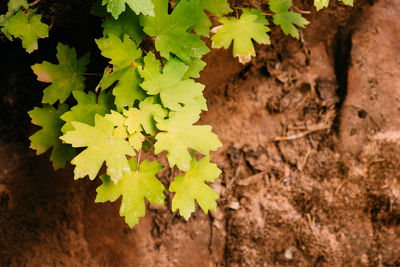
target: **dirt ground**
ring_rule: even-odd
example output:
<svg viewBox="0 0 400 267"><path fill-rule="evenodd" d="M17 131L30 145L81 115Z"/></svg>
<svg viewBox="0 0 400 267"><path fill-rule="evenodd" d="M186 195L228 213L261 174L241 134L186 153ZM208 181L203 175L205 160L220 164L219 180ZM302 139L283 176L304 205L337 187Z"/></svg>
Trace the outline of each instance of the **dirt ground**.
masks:
<svg viewBox="0 0 400 267"><path fill-rule="evenodd" d="M202 117L202 123L211 124L225 146L211 156L224 172L212 188L221 195L217 211L207 215L198 210L188 222L166 209L149 205L146 216L132 231L118 215L119 203L94 204L95 188L100 184L87 179L73 180L72 166L54 172L48 159L48 154L38 157L29 149L28 136L38 128L30 125L26 111L39 104L43 85L38 83L29 68L29 64L54 57L55 47L28 56L15 44L0 41L0 54L10 66L0 71L0 266L400 266L400 4L400 0L356 1L355 8L346 8L332 0L330 8L317 13L312 7L312 1L294 2L300 9L313 11L305 16L312 22L302 33L300 42L284 36L277 27L272 27L272 46L257 46L257 57L245 67L232 58L230 50L213 50L206 58L208 64L200 80L205 84L209 110ZM98 37L101 33L90 30L97 22L90 20L78 35L74 25L58 29L50 39L41 41L38 46L54 47L58 40L79 47L78 51L96 51L94 44L82 43L82 36ZM241 4L262 8L266 1L250 0ZM93 71L100 71L95 66L104 59L93 55ZM88 88L94 87L97 79L88 78ZM171 173L165 172L161 180L167 184ZM171 194L166 201L167 208L171 205ZM49 9L57 13L50 4Z"/></svg>

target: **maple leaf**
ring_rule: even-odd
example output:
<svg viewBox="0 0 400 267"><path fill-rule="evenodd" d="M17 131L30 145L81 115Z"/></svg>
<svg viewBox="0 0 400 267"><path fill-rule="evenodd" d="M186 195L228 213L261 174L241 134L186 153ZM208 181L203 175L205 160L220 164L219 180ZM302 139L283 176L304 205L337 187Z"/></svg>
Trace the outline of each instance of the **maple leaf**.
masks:
<svg viewBox="0 0 400 267"><path fill-rule="evenodd" d="M116 184L122 177L124 172L129 172L130 169L126 155L130 156L134 156L135 152L125 139L114 136L114 131L115 131L113 122L106 118L96 114L95 117L95 126L91 126L87 124L79 122L71 122L74 129L73 131L69 131L59 138L75 147L88 147L83 151L70 162L76 166L74 172L76 179L85 177L87 174L92 181L96 176L105 160L107 167L107 173Z"/></svg>
<svg viewBox="0 0 400 267"><path fill-rule="evenodd" d="M185 74L183 77L183 81L184 80L191 78L199 78L200 76L200 72L204 69L207 64L206 62L198 58L193 58L191 62L189 63L187 72Z"/></svg>
<svg viewBox="0 0 400 267"><path fill-rule="evenodd" d="M113 66L113 72L109 74L106 70L103 78L98 87L104 89L110 87L114 82L119 81L113 90L113 94L115 97L115 103L118 110L122 110L125 106L133 106L135 100L143 100L147 94L140 88L139 84L141 81L137 68L135 60L142 56L142 51L137 46L135 42L131 40L128 35L124 35L123 40L113 34L108 35L110 36L95 40L100 49L103 56L111 59L111 63Z"/></svg>
<svg viewBox="0 0 400 267"><path fill-rule="evenodd" d="M7 40L8 38L11 42L13 39L12 35L8 32L8 28L10 19L14 14L13 12L7 12L6 14L2 15L0 15L0 31L6 36Z"/></svg>
<svg viewBox="0 0 400 267"><path fill-rule="evenodd" d="M299 39L299 32L295 25L300 26L298 27L304 28L310 22L304 18L301 14L294 12L289 11L293 4L291 0L270 0L268 3L271 11L275 13L273 16L273 20L274 24L279 25L286 36L288 34L297 39Z"/></svg>
<svg viewBox="0 0 400 267"><path fill-rule="evenodd" d="M318 11L324 8L328 7L329 3L329 0L314 0L314 5ZM351 6L353 6L354 2L353 0L339 0L342 2L346 5Z"/></svg>
<svg viewBox="0 0 400 267"><path fill-rule="evenodd" d="M184 217L187 221L195 209L195 205L194 201L196 200L199 205L204 212L213 211L215 210L217 205L216 200L220 197L204 182L215 182L215 179L221 174L221 170L214 164L210 163L210 157L208 156L204 157L198 161L197 161L194 153L191 154L190 170L187 173L177 176L171 184L168 191L176 193L172 200L172 211L174 212L179 209L180 215Z"/></svg>
<svg viewBox="0 0 400 267"><path fill-rule="evenodd" d="M64 104L60 104L57 109L49 105L45 105L41 108L36 107L28 113L32 120L32 123L42 127L42 129L38 131L29 138L31 142L30 148L36 150L36 154L39 155L44 153L52 147L53 147L50 159L53 163L54 169L63 168L68 160L69 162L75 155L75 150L69 145L63 144L59 138L62 135L61 128L64 123L59 117L68 110L68 105Z"/></svg>
<svg viewBox="0 0 400 267"><path fill-rule="evenodd" d="M160 74L162 70L160 61L157 60L156 57L153 52L149 52L143 59L144 65L138 69L139 72L141 77L145 80L149 80L153 78L156 74L156 76L160 75Z"/></svg>
<svg viewBox="0 0 400 267"><path fill-rule="evenodd" d="M198 35L189 32L198 21L201 8L198 1L181 1L176 5L170 15L168 9L169 0L153 0L155 7L155 17L141 17L140 20L141 24L144 28L144 32L150 36L155 38L155 47L162 57L169 59L171 53L187 63L191 62L193 58L200 58L205 54L209 52L208 48Z"/></svg>
<svg viewBox="0 0 400 267"><path fill-rule="evenodd" d="M349 6L353 6L354 2L354 0L339 0L342 2L346 5Z"/></svg>
<svg viewBox="0 0 400 267"><path fill-rule="evenodd" d="M135 13L139 15L141 12L143 15L150 16L154 16L154 5L151 0L103 0L101 5L107 5L107 11L111 13L114 18L117 19L121 13L125 11L125 5L127 4Z"/></svg>
<svg viewBox="0 0 400 267"><path fill-rule="evenodd" d="M82 75L86 70L86 66L89 62L89 53L78 59L75 49L61 43L57 44L57 57L59 64L57 65L45 61L39 64L36 64L31 67L34 72L37 76L39 81L47 83L51 83L51 85L44 89L43 103L53 104L58 100L62 103L69 97L72 91L80 91L84 90L85 86L84 82L86 78Z"/></svg>
<svg viewBox="0 0 400 267"><path fill-rule="evenodd" d="M194 27L195 32L200 35L204 36L209 37L210 27L212 24L209 18L205 12L203 11L206 10L212 14L216 15L218 17L222 17L223 14L226 14L232 12L232 10L229 6L229 3L225 0L201 0L200 3L200 7L197 12L200 12L198 21Z"/></svg>
<svg viewBox="0 0 400 267"><path fill-rule="evenodd" d="M120 15L118 19L111 17L107 18L102 24L104 36L108 36L113 35L117 36L123 40L125 34L126 34L135 41L139 43L145 38L145 34L140 26L139 20L139 16L134 13L131 9L129 9Z"/></svg>
<svg viewBox="0 0 400 267"><path fill-rule="evenodd" d="M9 35L10 34L16 38L20 38L22 41L22 45L28 53L30 53L38 49L38 39L48 37L48 32L49 26L41 22L41 15L35 13L37 9L29 9L27 13L22 10L20 10L15 14L8 19L6 31Z"/></svg>
<svg viewBox="0 0 400 267"><path fill-rule="evenodd" d="M317 11L326 7L328 7L329 3L329 0L314 0L314 6L316 7Z"/></svg>
<svg viewBox="0 0 400 267"><path fill-rule="evenodd" d="M157 123L157 128L162 131L156 135L155 151L156 155L164 150L166 150L169 163L171 168L177 165L180 170L189 171L191 158L188 148L191 148L203 154L209 154L209 151L215 151L222 145L217 136L211 132L211 126L205 125L192 125L199 120L199 114L190 107L178 112L170 112L169 119L162 119L158 117L154 117Z"/></svg>
<svg viewBox="0 0 400 267"><path fill-rule="evenodd" d="M74 121L85 123L94 126L94 119L96 114L102 115L102 116L109 112L110 110L115 108L114 103L114 97L109 93L101 92L98 97L92 92L88 92L88 94L82 91L76 91L71 92L78 103L67 112L63 114L60 118L66 122L61 129L63 133L74 129L71 122Z"/></svg>
<svg viewBox="0 0 400 267"><path fill-rule="evenodd" d="M121 139L125 139L129 137L128 136L127 127L124 125L126 120L126 117L122 114L113 110L111 110L111 113L105 115L105 118L111 122L115 128L115 130L113 136Z"/></svg>
<svg viewBox="0 0 400 267"><path fill-rule="evenodd" d="M270 29L265 25L269 24L267 19L262 15L260 10L254 9L244 9L242 14L239 19L232 17L231 18L225 17L218 20L222 25L216 27L211 30L215 33L212 37L212 48L223 48L227 49L233 41L233 56L238 57L240 62L244 64L249 62L252 56L255 56L255 52L252 39L258 43L263 44L270 44L270 39L267 33Z"/></svg>
<svg viewBox="0 0 400 267"><path fill-rule="evenodd" d="M165 196L163 192L165 188L163 184L155 177L164 167L156 161L150 162L146 160L141 163L138 169L136 161L133 157L129 162L130 163L131 171L124 174L123 178L116 184L111 181L109 177L105 175L101 176L103 183L96 189L97 193L95 202L105 202L107 201L114 202L122 195L122 199L119 213L121 217L125 216L125 221L131 228L139 222L139 218L145 216L145 198L151 203L159 205L164 205Z"/></svg>
<svg viewBox="0 0 400 267"><path fill-rule="evenodd" d="M147 134L151 135L155 135L157 130L155 123L154 117L158 117L165 118L168 114L167 110L163 109L161 105L154 103L154 97L149 97L139 103L139 109L135 108L131 108L128 110L124 111L124 114L127 118L124 124L127 126L127 129L130 134L135 134L133 133L140 132L142 128Z"/></svg>
<svg viewBox="0 0 400 267"><path fill-rule="evenodd" d="M183 79L189 68L187 65L176 58L171 58L165 65L162 72L156 70L160 70L160 62L156 60L154 54L150 53L145 58L145 65L143 69L139 69L139 71L144 80L141 86L149 95L160 95L161 100L164 107L177 111L182 109L182 105L195 107L203 110L207 110L206 101L202 93L204 89L204 85L197 83L191 79Z"/></svg>
<svg viewBox="0 0 400 267"><path fill-rule="evenodd" d="M21 7L25 9L27 9L29 8L29 4L28 4L27 0L9 0L8 5L8 12L13 12L18 11Z"/></svg>

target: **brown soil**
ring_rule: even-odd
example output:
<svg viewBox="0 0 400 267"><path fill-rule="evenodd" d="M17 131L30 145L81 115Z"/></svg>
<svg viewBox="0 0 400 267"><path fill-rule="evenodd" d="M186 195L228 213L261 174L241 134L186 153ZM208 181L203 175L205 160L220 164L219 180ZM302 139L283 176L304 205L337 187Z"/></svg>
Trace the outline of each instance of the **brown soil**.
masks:
<svg viewBox="0 0 400 267"><path fill-rule="evenodd" d="M353 9L334 4L328 9L306 16L312 23L303 32L300 42L284 36L273 26L272 46L257 48L258 56L244 67L231 57L231 51L217 50L207 56L208 66L200 79L206 86L209 111L203 115L201 122L211 124L225 146L211 156L224 172L213 187L221 196L217 211L207 215L199 211L187 222L166 208L148 206L148 213L132 231L118 215L119 203L94 204L96 183L83 179L74 182L71 166L57 172L53 171L46 155L38 157L29 148L25 138L37 128L27 126L26 110L41 99L27 88L40 89L27 70L1 75L2 109L0 155L0 266L382 266L400 266L400 67L400 0L380 0L376 3L358 2ZM261 8L265 1L256 0L243 2ZM296 3L303 9L312 10L311 2L306 4ZM21 111L13 111L16 105L26 107ZM165 183L171 174L166 172L162 178ZM170 205L171 195L165 203Z"/></svg>

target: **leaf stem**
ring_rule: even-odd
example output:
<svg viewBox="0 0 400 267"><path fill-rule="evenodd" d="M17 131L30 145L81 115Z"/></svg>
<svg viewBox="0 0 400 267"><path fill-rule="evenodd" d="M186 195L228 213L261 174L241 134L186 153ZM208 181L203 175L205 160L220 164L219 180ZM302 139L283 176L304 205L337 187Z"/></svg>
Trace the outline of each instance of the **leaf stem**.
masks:
<svg viewBox="0 0 400 267"><path fill-rule="evenodd" d="M140 164L139 166L141 156L142 148L141 150L140 148L139 153L137 160L137 169L139 172L139 168Z"/></svg>
<svg viewBox="0 0 400 267"><path fill-rule="evenodd" d="M273 16L276 14L263 12L264 13L260 13L263 15L268 16Z"/></svg>

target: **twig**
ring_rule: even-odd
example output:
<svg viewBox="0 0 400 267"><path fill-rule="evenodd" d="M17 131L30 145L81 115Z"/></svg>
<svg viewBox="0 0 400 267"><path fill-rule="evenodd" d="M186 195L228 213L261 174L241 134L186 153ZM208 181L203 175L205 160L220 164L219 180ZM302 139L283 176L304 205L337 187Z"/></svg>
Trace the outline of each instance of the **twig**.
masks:
<svg viewBox="0 0 400 267"><path fill-rule="evenodd" d="M29 7L33 7L34 6L40 2L40 0L37 0L29 4Z"/></svg>
<svg viewBox="0 0 400 267"><path fill-rule="evenodd" d="M269 142L273 142L282 141L293 140L301 138L306 136L312 133L323 130L330 129L330 125L322 124L324 125L317 125L308 130L294 135L284 136L278 136L273 138L269 140Z"/></svg>
<svg viewBox="0 0 400 267"><path fill-rule="evenodd" d="M235 180L238 178L241 165L241 164L244 159L243 151L242 153L241 151L241 156L239 161L238 166L235 171L235 175L227 184L226 188L229 189L230 189Z"/></svg>
<svg viewBox="0 0 400 267"><path fill-rule="evenodd" d="M51 18L51 22L48 29L48 32L50 32L50 30L51 30L53 26L55 21L55 17L53 15Z"/></svg>
<svg viewBox="0 0 400 267"><path fill-rule="evenodd" d="M302 164L299 169L301 171L303 171L309 157L311 153L311 149L308 149L308 150L303 160Z"/></svg>
<svg viewBox="0 0 400 267"><path fill-rule="evenodd" d="M310 214L311 213L307 213L306 215L308 223L312 231L314 232L315 228L315 216L313 219Z"/></svg>
<svg viewBox="0 0 400 267"><path fill-rule="evenodd" d="M336 190L335 191L335 195L339 194L338 193L341 189L348 181L346 180L344 183L340 184Z"/></svg>
<svg viewBox="0 0 400 267"><path fill-rule="evenodd" d="M303 14L311 14L311 11L308 11L302 10L295 6L293 6L293 9L297 12Z"/></svg>

